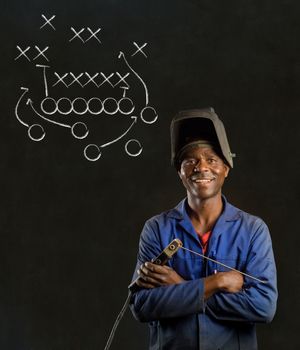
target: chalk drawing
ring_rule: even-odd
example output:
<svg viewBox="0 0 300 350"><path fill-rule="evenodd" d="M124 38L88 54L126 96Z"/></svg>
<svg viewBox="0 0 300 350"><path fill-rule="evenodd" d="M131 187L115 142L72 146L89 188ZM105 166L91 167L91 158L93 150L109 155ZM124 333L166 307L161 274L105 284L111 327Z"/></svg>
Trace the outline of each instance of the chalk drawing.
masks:
<svg viewBox="0 0 300 350"><path fill-rule="evenodd" d="M36 49L39 53L32 59L35 60L39 57L41 56L49 62L49 60L44 53L44 52L48 50L49 48L48 46L43 49L45 50L40 50L38 46L35 46Z"/></svg>
<svg viewBox="0 0 300 350"><path fill-rule="evenodd" d="M45 21L45 22L40 28L40 29L44 28L47 24L51 27L52 27L53 30L56 30L54 26L51 22L56 16L57 15L53 15L51 18L47 19L45 15L43 13L41 16Z"/></svg>
<svg viewBox="0 0 300 350"><path fill-rule="evenodd" d="M27 94L29 90L29 89L25 87L21 87L22 93L16 104L15 109L15 115L17 119L23 126L27 127L28 130L27 131L29 138L34 141L41 141L45 136L45 132L43 128L40 124L34 124L30 126L20 118L18 111L19 107L20 104L26 93ZM36 130L42 134L40 136L36 136L33 134L37 132Z"/></svg>
<svg viewBox="0 0 300 350"><path fill-rule="evenodd" d="M99 32L100 32L101 28L99 28L95 31L93 32L88 26L87 29L91 34L89 38L88 39L87 38L85 42L89 41L91 38L95 38L101 45L101 42L99 38L98 38L96 34Z"/></svg>
<svg viewBox="0 0 300 350"><path fill-rule="evenodd" d="M137 47L137 50L130 56L132 57L134 56L139 52L145 56L147 59L147 56L143 50L142 49L148 44L146 43L145 43L141 46L140 46L135 42L132 43Z"/></svg>
<svg viewBox="0 0 300 350"><path fill-rule="evenodd" d="M71 72L69 73L70 75L73 79L73 81L69 83L68 87L69 87L75 82L77 82L82 88L83 86L79 80L83 75L83 73L80 73L80 74L76 76Z"/></svg>
<svg viewBox="0 0 300 350"><path fill-rule="evenodd" d="M81 28L80 30L76 31L72 26L70 29L74 34L72 38L68 41L71 42L77 38L83 42L81 43L86 43L91 39L93 38L101 44L101 42L98 36L96 35L100 32L101 28L98 28L94 31L92 31L89 27L85 28ZM86 29L90 34L90 36L85 39L80 34L85 32Z"/></svg>
<svg viewBox="0 0 300 350"><path fill-rule="evenodd" d="M15 116L18 122L27 128L28 137L34 141L42 141L46 135L46 123L70 130L71 136L78 140L94 138L96 137L89 128L91 121L109 117L116 124L120 118L128 118L129 124L123 132L102 144L95 142L88 142L83 151L84 158L92 162L99 160L106 149L113 144L124 140L124 152L131 157L137 157L142 153L143 149L141 142L135 138L127 138L130 133L137 129L138 121L150 125L158 121L158 114L155 108L149 105L149 92L148 87L139 73L132 67L122 50L115 57L122 60L127 71L123 72L115 71L105 72L101 71L93 72L82 71L76 72L67 71L59 72L45 64L35 64L36 69L41 69L45 95L40 101L35 103L34 90L26 87L21 87L21 93L17 100L15 108ZM50 61L48 56L49 46L45 44L44 48L32 44L23 46L17 45L18 55L13 59L16 61L22 58L30 62L41 60ZM69 27L73 35L67 42L79 41L85 44L93 40L101 45L100 35L102 28L89 26L77 28ZM145 48L149 43L138 44L133 40L135 50L130 57L134 57L139 54L147 58ZM91 97L82 96L74 95L73 88L77 87L95 89ZM56 31L53 22L56 16L55 14L48 18L43 14L41 16L44 21L40 28L50 27ZM132 97L132 87L140 89L142 85L144 97L141 102ZM39 119L39 122L29 123L27 117L26 110L31 118ZM104 86L107 95L103 97ZM118 86L119 90L120 96L116 96ZM59 86L60 96L56 95ZM61 89L65 89L65 93L61 93ZM111 89L111 93L107 93L107 89ZM74 117L80 119L74 122ZM22 109L22 116L19 115ZM51 79L48 83L49 75ZM23 107L20 109L21 103Z"/></svg>
<svg viewBox="0 0 300 350"><path fill-rule="evenodd" d="M149 96L148 89L144 81L138 74L129 64L123 52L121 50L118 57L119 59L122 57L125 63L128 67L138 79L139 79L143 86L145 91L145 102L146 106L148 105L149 101Z"/></svg>
<svg viewBox="0 0 300 350"><path fill-rule="evenodd" d="M149 106L147 106L143 108L140 113L140 116L143 122L147 124L152 124L156 122L158 118L157 112L156 111L153 107ZM146 116L147 114L151 114L155 117L152 119L145 119L147 118Z"/></svg>
<svg viewBox="0 0 300 350"><path fill-rule="evenodd" d="M42 125L38 124L32 124L28 129L28 135L30 139L37 142L43 140L46 134ZM33 134L37 132L40 133L40 136L36 136Z"/></svg>
<svg viewBox="0 0 300 350"><path fill-rule="evenodd" d="M88 144L84 149L84 155L86 159L93 162L97 161L101 157L102 153L100 150L99 146L98 146L95 144ZM87 154L89 153L92 153L95 152L95 156Z"/></svg>
<svg viewBox="0 0 300 350"><path fill-rule="evenodd" d="M24 56L29 62L31 61L29 57L26 54L26 53L30 48L30 46L29 46L23 50L20 48L21 47L17 45L16 47L20 52L20 53L16 58L15 56L15 60L17 60L22 56Z"/></svg>
<svg viewBox="0 0 300 350"><path fill-rule="evenodd" d="M81 28L78 32L72 27L70 28L73 32L74 33L76 34L68 41L70 42L74 40L75 38L79 38L84 44L85 40L79 35L85 30L85 28Z"/></svg>
<svg viewBox="0 0 300 350"><path fill-rule="evenodd" d="M74 137L78 139L83 139L87 137L89 133L89 131L86 124L82 122L78 122L74 123L71 129L71 132ZM79 133L78 128L79 127L83 127L84 130L82 134ZM80 131L80 128L79 129Z"/></svg>
<svg viewBox="0 0 300 350"><path fill-rule="evenodd" d="M31 107L31 108L35 113L35 114L46 121L56 125L68 128L71 128L71 126L66 124L60 123L49 119L40 114L33 106L33 101L29 98L26 103L28 106L28 103Z"/></svg>
<svg viewBox="0 0 300 350"><path fill-rule="evenodd" d="M44 82L45 94L46 98L48 95L48 87L46 73L46 68L48 68L51 66L41 65L36 65L37 68L43 68L43 78Z"/></svg>
<svg viewBox="0 0 300 350"><path fill-rule="evenodd" d="M138 140L134 139L131 139L127 141L125 145L125 150L128 155L132 157L136 157L140 155L142 152L143 148L141 144ZM134 152L128 150L130 144L136 144L138 147L138 151Z"/></svg>
<svg viewBox="0 0 300 350"><path fill-rule="evenodd" d="M129 127L125 132L115 139L103 144L99 146L95 144L90 144L85 147L84 151L84 155L86 159L90 161L94 161L98 160L101 156L102 154L101 149L111 145L112 144L120 140L127 134L137 121L137 117L136 116L132 116L131 119L133 119L132 123ZM88 152L92 150L94 153L96 150L95 156L88 155ZM127 153L127 148L126 151Z"/></svg>

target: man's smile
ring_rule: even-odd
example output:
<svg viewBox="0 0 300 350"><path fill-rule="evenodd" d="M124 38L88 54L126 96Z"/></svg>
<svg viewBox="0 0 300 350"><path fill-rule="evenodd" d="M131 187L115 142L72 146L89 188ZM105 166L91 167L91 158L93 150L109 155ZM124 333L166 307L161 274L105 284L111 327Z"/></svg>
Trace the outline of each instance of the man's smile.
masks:
<svg viewBox="0 0 300 350"><path fill-rule="evenodd" d="M215 181L215 177L211 176L205 176L197 174L193 175L190 178L191 181L197 183L203 184L207 184L211 183L214 179Z"/></svg>

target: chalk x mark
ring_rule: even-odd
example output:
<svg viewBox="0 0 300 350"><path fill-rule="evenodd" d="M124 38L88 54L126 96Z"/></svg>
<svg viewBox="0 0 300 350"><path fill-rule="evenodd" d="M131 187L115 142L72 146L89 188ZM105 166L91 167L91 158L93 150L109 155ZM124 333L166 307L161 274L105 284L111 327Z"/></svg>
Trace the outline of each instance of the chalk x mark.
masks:
<svg viewBox="0 0 300 350"><path fill-rule="evenodd" d="M83 84L83 86L84 88L87 84L92 83L97 87L98 87L98 85L94 79L99 75L99 73L95 73L92 77L88 72L85 72L85 74L88 78L87 82Z"/></svg>
<svg viewBox="0 0 300 350"><path fill-rule="evenodd" d="M88 39L87 38L85 42L89 41L90 39L94 37L101 45L101 42L99 38L98 38L96 34L99 32L100 32L101 28L98 28L94 33L88 26L87 29L91 34L89 38Z"/></svg>
<svg viewBox="0 0 300 350"><path fill-rule="evenodd" d="M113 75L114 77L114 73L111 73L108 77L102 72L100 73L103 78L103 81L97 86L99 87L105 83L105 82L109 83L112 87L114 87L114 83L113 85L111 81L110 80L110 79Z"/></svg>
<svg viewBox="0 0 300 350"><path fill-rule="evenodd" d="M141 46L140 46L135 42L132 43L137 47L137 50L130 56L132 57L134 56L139 52L145 56L147 59L147 56L143 50L142 49L148 44L146 43L145 43Z"/></svg>
<svg viewBox="0 0 300 350"><path fill-rule="evenodd" d="M149 96L148 89L144 81L138 74L129 64L126 58L125 57L124 53L121 50L118 57L120 59L122 57L125 63L128 67L133 73L141 82L144 88L145 92L145 98L146 106L148 105L149 101Z"/></svg>
<svg viewBox="0 0 300 350"><path fill-rule="evenodd" d="M41 56L44 57L49 63L49 60L44 53L44 52L48 50L49 48L48 46L43 49L45 50L40 50L38 46L35 46L36 49L39 53L32 59L34 60Z"/></svg>
<svg viewBox="0 0 300 350"><path fill-rule="evenodd" d="M116 72L116 75L120 78L118 82L114 85L114 87L118 85L122 82L124 82L124 84L126 84L129 89L129 85L126 80L126 78L131 74L129 73L128 73L123 76L118 72Z"/></svg>
<svg viewBox="0 0 300 350"><path fill-rule="evenodd" d="M68 41L70 42L74 40L77 36L83 43L85 43L84 39L79 35L86 29L84 28L80 28L82 29L77 32L72 26L71 29L75 35Z"/></svg>
<svg viewBox="0 0 300 350"><path fill-rule="evenodd" d="M54 74L58 79L52 86L52 87L56 86L59 82L62 82L65 86L66 87L67 87L68 89L69 85L65 83L64 78L69 74L67 73L66 73L62 76L61 76L56 72L54 72Z"/></svg>
<svg viewBox="0 0 300 350"><path fill-rule="evenodd" d="M84 73L80 73L80 74L76 76L71 72L69 74L72 76L73 80L73 81L69 83L68 87L69 87L75 82L77 82L82 88L83 86L79 80L82 76L83 74Z"/></svg>
<svg viewBox="0 0 300 350"><path fill-rule="evenodd" d="M24 56L29 62L31 61L29 57L26 54L26 53L30 48L30 46L29 46L23 50L20 48L21 47L17 45L16 47L20 52L20 54L14 59L17 60L22 56Z"/></svg>
<svg viewBox="0 0 300 350"><path fill-rule="evenodd" d="M47 24L51 26L53 30L56 30L52 23L51 22L56 16L57 15L53 15L51 18L47 19L45 15L43 13L41 16L45 21L45 23L39 28L41 29L47 25Z"/></svg>

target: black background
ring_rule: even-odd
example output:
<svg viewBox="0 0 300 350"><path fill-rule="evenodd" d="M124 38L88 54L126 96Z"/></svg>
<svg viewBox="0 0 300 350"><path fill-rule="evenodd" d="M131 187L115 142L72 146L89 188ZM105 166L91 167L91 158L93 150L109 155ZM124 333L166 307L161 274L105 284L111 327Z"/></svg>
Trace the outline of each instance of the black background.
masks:
<svg viewBox="0 0 300 350"><path fill-rule="evenodd" d="M0 350L91 350L103 348L113 322L127 295L127 289L135 264L139 235L145 220L155 214L172 207L185 195L176 173L169 163L169 124L176 111L191 108L213 106L225 124L232 151L237 153L233 168L223 192L233 204L263 218L270 227L278 270L279 301L277 314L271 325L258 325L259 349L299 349L299 301L298 220L299 120L300 105L298 101L300 75L299 56L299 5L297 1L262 0L258 1L238 0L185 0L143 1L139 0L57 1L5 1L1 0L1 151L0 320ZM97 162L89 162L82 156L86 140L75 140L65 128L49 127L45 139L40 142L30 141L26 128L15 119L14 110L23 85L28 88L36 105L43 94L42 74L34 65L40 62L15 59L19 53L15 45L23 47L38 45L41 49L46 46L52 72L124 72L124 67L116 57L120 50L126 52L131 62L147 83L151 102L160 116L156 123L147 125L139 121L130 132L130 138L136 138L144 145L140 157L129 157L124 150L125 138L108 147ZM147 326L138 324L128 311L117 333L112 349L146 349L148 342ZM128 125L128 118L94 118L92 142L100 144L121 134ZM68 41L72 36L71 28L100 28L101 46L95 39L83 44L80 40ZM96 93L109 97L112 92L108 85L101 90L73 88L55 90L58 96L92 96ZM135 78L132 87L132 96L138 105L142 100L141 86ZM149 43L144 49L147 59L141 54L129 57L135 50L134 41L140 44ZM55 14L55 31L48 26L38 29L44 23L41 14L49 18ZM31 117L24 102L20 114ZM37 52L32 49L29 54L32 58Z"/></svg>

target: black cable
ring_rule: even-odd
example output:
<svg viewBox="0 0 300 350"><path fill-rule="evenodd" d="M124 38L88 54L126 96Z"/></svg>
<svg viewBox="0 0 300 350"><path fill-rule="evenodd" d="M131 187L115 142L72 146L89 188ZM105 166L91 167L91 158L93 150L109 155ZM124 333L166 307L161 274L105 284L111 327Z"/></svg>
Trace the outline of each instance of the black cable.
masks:
<svg viewBox="0 0 300 350"><path fill-rule="evenodd" d="M105 346L104 350L109 350L110 347L112 342L117 328L126 311L127 307L129 304L131 297L132 294L130 290L129 293L125 302L120 312L117 317L113 326L107 342Z"/></svg>

